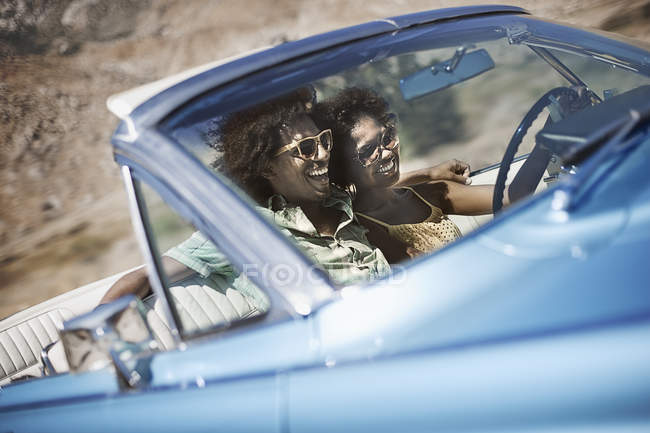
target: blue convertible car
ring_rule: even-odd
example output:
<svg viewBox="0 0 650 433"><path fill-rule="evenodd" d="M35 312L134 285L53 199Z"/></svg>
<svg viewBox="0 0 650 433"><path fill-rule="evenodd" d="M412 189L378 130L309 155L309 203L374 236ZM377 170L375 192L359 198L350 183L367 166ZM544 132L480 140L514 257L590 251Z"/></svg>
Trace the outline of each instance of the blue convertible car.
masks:
<svg viewBox="0 0 650 433"><path fill-rule="evenodd" d="M121 274L77 289L0 321L0 432L143 431L269 431L294 433L324 431L528 431L533 432L650 431L650 51L637 42L569 27L535 18L518 7L483 6L439 10L385 19L277 46L206 66L111 97L107 106L122 120L112 139L116 163L120 164L152 291L144 297L127 296L95 308ZM307 113L349 88L370 89L386 101L400 130L398 140L392 123L381 126L374 148L358 147L356 157L364 169L375 165L378 154L401 151L402 173L420 173L423 185L436 180L429 168L454 157L471 164L471 184L490 192L488 215L448 215L459 235L441 248L388 263L349 205L353 190L336 189L348 237L323 233L285 199L279 206L261 201L227 167L265 171L255 160L265 149L228 147L229 133L254 139L255 130L224 126L240 112L251 113L268 101L298 89L310 89L312 100L300 108ZM342 144L324 127L315 138L291 133L291 141L273 155L296 164L313 163ZM327 165L320 164L293 176L297 186L325 192L330 186ZM182 251L191 253L198 263L176 273L167 264ZM396 173L395 160L381 160L375 174ZM277 166L267 177L273 188L296 167L292 165L279 178ZM341 278L341 269L360 278Z"/></svg>

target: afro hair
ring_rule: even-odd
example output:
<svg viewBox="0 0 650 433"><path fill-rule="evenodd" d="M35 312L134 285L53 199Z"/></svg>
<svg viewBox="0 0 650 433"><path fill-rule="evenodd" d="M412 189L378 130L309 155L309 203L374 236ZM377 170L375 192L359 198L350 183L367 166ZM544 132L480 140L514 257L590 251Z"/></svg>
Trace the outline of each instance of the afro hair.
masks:
<svg viewBox="0 0 650 433"><path fill-rule="evenodd" d="M330 128L332 132L334 145L330 156L329 171L330 181L342 187L347 186L349 182L346 170L347 165L345 159L345 147L353 145L350 134L358 120L363 116L368 116L377 120L382 123L387 122L389 115L389 107L387 101L377 93L370 89L366 88L351 87L343 90L333 97L315 106L313 116L319 128Z"/></svg>
<svg viewBox="0 0 650 433"><path fill-rule="evenodd" d="M310 87L301 87L289 93L227 116L222 121L215 124L208 134L211 146L224 154L212 163L213 167L223 169L228 176L260 203L273 194L270 185L263 175L276 150L282 145L279 131L283 126L292 122L297 116L309 114L315 102L315 90Z"/></svg>

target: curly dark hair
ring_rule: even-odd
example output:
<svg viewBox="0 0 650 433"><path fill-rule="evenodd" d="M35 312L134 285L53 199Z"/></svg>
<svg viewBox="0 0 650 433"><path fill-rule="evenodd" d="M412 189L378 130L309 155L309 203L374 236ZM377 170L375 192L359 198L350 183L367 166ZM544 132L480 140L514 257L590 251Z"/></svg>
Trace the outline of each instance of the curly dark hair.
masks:
<svg viewBox="0 0 650 433"><path fill-rule="evenodd" d="M208 133L208 139L212 147L223 153L223 157L218 157L213 161L212 166L223 170L233 180L256 200L261 203L273 194L270 184L263 175L275 151L282 145L280 131L283 125L289 124L297 117L309 113L315 102L315 90L311 87L302 87L284 95L227 116L220 122L214 124Z"/></svg>
<svg viewBox="0 0 650 433"><path fill-rule="evenodd" d="M353 145L350 134L358 120L364 115L376 119L382 123L386 122L389 116L389 107L387 101L376 92L368 88L351 87L343 90L333 97L323 102L317 104L314 108L313 117L318 127L324 129L329 127L332 131L334 144L330 156L329 171L330 181L342 187L349 185L349 177L346 169L347 165L345 148Z"/></svg>

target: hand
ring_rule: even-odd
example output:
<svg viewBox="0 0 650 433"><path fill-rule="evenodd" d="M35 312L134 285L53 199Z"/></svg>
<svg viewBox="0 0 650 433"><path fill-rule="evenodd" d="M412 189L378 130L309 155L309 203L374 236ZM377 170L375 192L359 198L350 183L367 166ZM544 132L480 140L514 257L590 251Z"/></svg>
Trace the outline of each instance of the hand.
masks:
<svg viewBox="0 0 650 433"><path fill-rule="evenodd" d="M452 159L437 165L429 169L429 176L432 181L439 180L449 180L464 184L471 184L471 179L469 178L470 172L470 167L468 163L456 159Z"/></svg>
<svg viewBox="0 0 650 433"><path fill-rule="evenodd" d="M469 164L456 159L452 159L430 168L426 168L408 172L402 172L399 181L392 188L398 188L439 181L444 181L448 180L464 184L471 184L471 179L469 178L470 168Z"/></svg>

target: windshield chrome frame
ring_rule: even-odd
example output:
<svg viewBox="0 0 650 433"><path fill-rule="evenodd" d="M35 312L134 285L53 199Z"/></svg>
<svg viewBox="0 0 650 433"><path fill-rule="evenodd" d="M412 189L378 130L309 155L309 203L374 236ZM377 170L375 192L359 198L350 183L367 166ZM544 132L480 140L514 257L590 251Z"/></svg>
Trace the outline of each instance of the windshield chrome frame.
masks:
<svg viewBox="0 0 650 433"><path fill-rule="evenodd" d="M172 337L177 348L181 343L181 338L176 315L174 311L170 306L160 276L162 273L162 268L152 249L141 206L143 205L138 193L131 171L130 167L123 165L121 169L127 195L132 223L141 253L145 260L150 286L162 305L164 314L169 326Z"/></svg>

